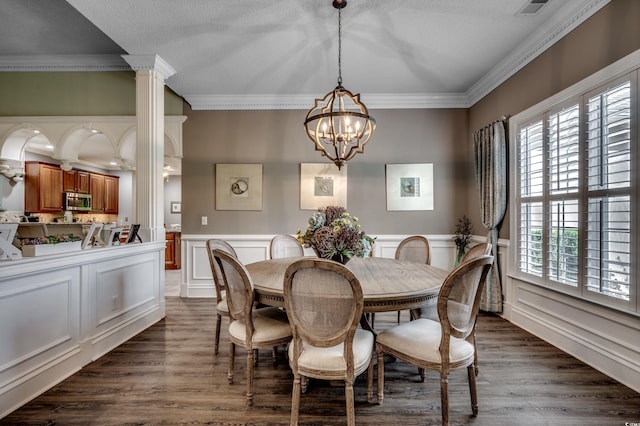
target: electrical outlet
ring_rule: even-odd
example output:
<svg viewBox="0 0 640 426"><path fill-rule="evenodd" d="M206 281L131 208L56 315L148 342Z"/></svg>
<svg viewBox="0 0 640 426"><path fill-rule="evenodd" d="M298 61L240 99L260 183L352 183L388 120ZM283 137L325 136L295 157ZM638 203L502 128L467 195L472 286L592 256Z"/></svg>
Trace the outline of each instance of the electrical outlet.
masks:
<svg viewBox="0 0 640 426"><path fill-rule="evenodd" d="M112 311L116 311L118 308L119 300L117 295L113 295L115 296L112 296Z"/></svg>
<svg viewBox="0 0 640 426"><path fill-rule="evenodd" d="M208 217L206 216L202 216L201 219L201 225L207 225L208 223Z"/></svg>

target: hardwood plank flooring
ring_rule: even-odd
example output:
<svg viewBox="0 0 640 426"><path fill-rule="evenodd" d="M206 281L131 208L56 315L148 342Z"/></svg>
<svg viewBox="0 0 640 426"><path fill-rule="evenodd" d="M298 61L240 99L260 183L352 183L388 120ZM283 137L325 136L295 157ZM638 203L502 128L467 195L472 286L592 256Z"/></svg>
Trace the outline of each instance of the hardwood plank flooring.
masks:
<svg viewBox="0 0 640 426"><path fill-rule="evenodd" d="M219 356L213 354L215 305L212 299L186 299L168 297L166 318L1 420L2 425L114 425L137 424L170 425L186 424L235 425L283 425L289 423L292 377L284 354L280 351L277 363L273 364L270 353L262 352L255 373L254 407L245 407L245 351L237 349L235 384L227 384L228 338L225 330L222 335ZM452 425L578 425L619 426L640 421L640 395L539 339L496 316L482 315L479 320L477 339L480 359L478 380L479 414L474 418L471 414L470 400L465 370L454 372L450 377L450 419ZM428 372L426 383L420 383L416 369L400 361L385 365L385 399L382 405L366 403L366 377L362 376L356 381L356 423L363 425L437 425L441 423L440 410L439 377ZM300 424L341 425L346 423L343 387L313 380L301 400ZM396 313L376 314L376 327L383 328L395 323Z"/></svg>

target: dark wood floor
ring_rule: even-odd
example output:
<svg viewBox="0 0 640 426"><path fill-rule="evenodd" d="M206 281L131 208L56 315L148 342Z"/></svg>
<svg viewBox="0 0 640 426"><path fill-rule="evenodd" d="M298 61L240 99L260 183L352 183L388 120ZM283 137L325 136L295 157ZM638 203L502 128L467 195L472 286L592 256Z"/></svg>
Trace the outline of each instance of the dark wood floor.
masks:
<svg viewBox="0 0 640 426"><path fill-rule="evenodd" d="M258 425L289 424L292 377L286 360L282 355L274 367L269 353L262 353L256 369L254 407L245 409L245 352L237 350L236 383L229 385L226 377L228 341L224 333L219 356L213 355L214 305L212 299L184 299L167 297L167 317L163 320L0 421L0 424L69 425L182 424ZM478 381L479 416L472 417L465 369L450 376L450 408L451 424L492 425L609 425L622 426L629 422L640 422L640 395L555 348L495 316L484 315L479 319L478 336L480 365ZM416 369L401 362L386 364L385 396L384 405L368 404L366 400L366 378L361 376L356 383L356 423L364 425L436 425L441 423L438 377L434 373L428 374L426 383L420 383ZM343 387L314 381L302 397L300 424L331 425L345 423ZM376 316L376 327L383 328L395 321L395 313Z"/></svg>

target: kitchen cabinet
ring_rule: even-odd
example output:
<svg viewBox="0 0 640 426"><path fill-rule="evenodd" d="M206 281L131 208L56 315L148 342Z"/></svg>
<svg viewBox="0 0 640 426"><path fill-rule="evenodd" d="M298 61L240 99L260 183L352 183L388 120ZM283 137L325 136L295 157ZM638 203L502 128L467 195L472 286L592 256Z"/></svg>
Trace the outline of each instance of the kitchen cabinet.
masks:
<svg viewBox="0 0 640 426"><path fill-rule="evenodd" d="M63 171L63 192L82 193L89 193L90 185L90 173L85 171L79 170L71 170L69 171Z"/></svg>
<svg viewBox="0 0 640 426"><path fill-rule="evenodd" d="M25 176L24 180L25 184L25 211L32 212L41 212L58 213L62 212L63 206L63 174L59 166L44 163L27 161L25 164Z"/></svg>
<svg viewBox="0 0 640 426"><path fill-rule="evenodd" d="M119 194L119 178L114 176L104 176L104 212L107 214L117 214L119 205L118 206Z"/></svg>
<svg viewBox="0 0 640 426"><path fill-rule="evenodd" d="M90 173L90 193L92 197L92 212L100 213L104 213L105 187L105 176L100 174Z"/></svg>
<svg viewBox="0 0 640 426"><path fill-rule="evenodd" d="M64 171L57 165L28 160L25 164L25 211L31 212L54 213L59 213L63 211L63 193L68 192L90 194L92 199L92 213L118 214L119 204L119 177L79 170Z"/></svg>
<svg viewBox="0 0 640 426"><path fill-rule="evenodd" d="M181 268L181 232L167 232L166 235L165 263L165 269L174 270Z"/></svg>

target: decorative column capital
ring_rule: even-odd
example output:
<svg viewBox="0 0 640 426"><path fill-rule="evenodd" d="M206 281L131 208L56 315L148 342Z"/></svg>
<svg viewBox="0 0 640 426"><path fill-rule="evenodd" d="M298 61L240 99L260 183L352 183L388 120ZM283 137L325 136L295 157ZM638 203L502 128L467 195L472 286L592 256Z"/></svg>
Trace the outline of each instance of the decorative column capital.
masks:
<svg viewBox="0 0 640 426"><path fill-rule="evenodd" d="M144 71L148 70L157 72L163 76L165 80L178 72L175 69L159 56L151 54L149 55L122 55L123 59L129 64L134 71Z"/></svg>

